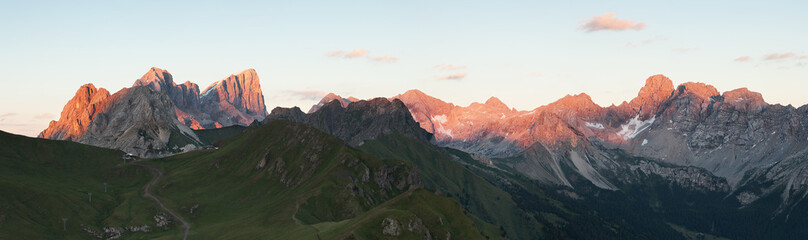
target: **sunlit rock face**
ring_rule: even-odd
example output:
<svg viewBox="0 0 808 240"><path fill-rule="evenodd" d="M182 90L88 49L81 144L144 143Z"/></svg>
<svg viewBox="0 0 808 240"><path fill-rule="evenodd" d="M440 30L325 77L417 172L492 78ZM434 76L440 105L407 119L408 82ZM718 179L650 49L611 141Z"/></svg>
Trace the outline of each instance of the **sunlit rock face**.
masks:
<svg viewBox="0 0 808 240"><path fill-rule="evenodd" d="M230 76L213 84L200 94L198 85L188 81L177 85L169 71L158 68L151 68L135 82L131 88L125 88L112 95L103 88L96 89L92 84L83 85L65 106L58 121L53 121L38 137L52 139L78 141L94 145L129 151L144 156L158 156L176 152L175 147L181 148L187 145L196 146L201 144L190 129L207 129L235 125L248 125L254 122L263 120L267 115L261 90L259 79L255 70L249 69ZM182 146L169 145L168 138L181 140ZM138 136L131 135L133 128L138 130ZM165 119L169 115L173 119ZM98 115L105 118L98 119Z"/></svg>
<svg viewBox="0 0 808 240"><path fill-rule="evenodd" d="M746 184L757 176L757 181L770 181L776 185L787 185L787 189L808 189L808 181L801 180L808 172L800 170L808 164L799 160L808 157L808 106L796 107L767 104L760 94L743 88L721 93L714 87L705 83L687 82L674 87L671 80L662 75L654 75L647 79L635 98L621 104L604 107L596 105L587 94L568 95L555 102L527 111L516 111L493 97L484 103L473 103L468 106L458 106L430 96L418 90L411 90L391 98L401 100L407 107L414 120L427 132L433 133L438 144L489 157L510 159L506 164L529 177L554 184L570 185L569 176L561 170L563 166L569 167L598 187L612 190L618 182L632 178L612 179L604 176L632 176L630 172L638 169L663 175L678 183L694 182L702 185L689 187L714 191L727 191ZM702 168L716 178L700 174L692 168L670 169L654 165L650 162L629 163L617 161L609 149L617 149L635 156L677 166ZM337 100L344 108L343 98L336 95L327 97L323 102ZM784 191L785 197L794 195Z"/></svg>
<svg viewBox="0 0 808 240"><path fill-rule="evenodd" d="M201 95L200 100L202 110L209 114L213 121L225 126L236 125L248 125L254 121L262 121L267 115L264 99L261 89L259 77L254 69L248 69L236 74L231 75L224 79L209 86Z"/></svg>
<svg viewBox="0 0 808 240"><path fill-rule="evenodd" d="M100 88L97 89L93 84L86 84L77 89L75 96L64 106L59 121L51 121L49 125L44 131L39 134L39 138L44 138L62 140L69 140L74 141L78 139L85 131L98 112L102 109L110 95L106 89Z"/></svg>
<svg viewBox="0 0 808 240"><path fill-rule="evenodd" d="M108 103L102 108L83 134L77 141L86 144L120 150L143 157L156 157L168 155L186 150L190 147L200 146L202 143L191 129L177 120L174 111L174 105L165 92L155 91L145 86L139 86L121 90L109 97Z"/></svg>

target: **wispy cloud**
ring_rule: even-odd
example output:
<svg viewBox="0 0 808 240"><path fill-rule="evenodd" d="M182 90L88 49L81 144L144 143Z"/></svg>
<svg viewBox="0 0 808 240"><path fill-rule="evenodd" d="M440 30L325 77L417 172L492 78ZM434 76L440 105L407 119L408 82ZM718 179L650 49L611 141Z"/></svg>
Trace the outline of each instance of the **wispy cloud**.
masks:
<svg viewBox="0 0 808 240"><path fill-rule="evenodd" d="M734 61L739 62L747 62L751 60L751 57L747 56L741 56L735 59L734 60Z"/></svg>
<svg viewBox="0 0 808 240"><path fill-rule="evenodd" d="M376 57L369 57L369 59L374 61L381 62L387 62L389 63L398 61L398 58L393 56L385 55L384 56Z"/></svg>
<svg viewBox="0 0 808 240"><path fill-rule="evenodd" d="M432 67L442 71L449 71L456 70L465 69L468 67L464 65L458 65L444 64L440 64Z"/></svg>
<svg viewBox="0 0 808 240"><path fill-rule="evenodd" d="M644 29L646 25L644 23L640 22L635 23L634 21L621 19L615 17L616 13L612 12L610 13L606 13L600 16L593 17L578 28L586 32L592 32L604 30L618 31L629 30L640 30Z"/></svg>
<svg viewBox="0 0 808 240"><path fill-rule="evenodd" d="M366 55L369 51L365 49L354 49L356 50L344 51L340 50L334 51L332 51L326 54L327 56L332 57L354 58L362 57Z"/></svg>
<svg viewBox="0 0 808 240"><path fill-rule="evenodd" d="M544 74L536 72L535 72L528 73L528 76L533 77L543 77L544 75Z"/></svg>
<svg viewBox="0 0 808 240"><path fill-rule="evenodd" d="M400 59L397 57L388 55L378 56L370 56L369 53L370 51L366 49L355 49L347 51L340 50L332 51L327 53L326 56L330 57L339 58L352 59L365 58L370 61L390 63L396 62Z"/></svg>
<svg viewBox="0 0 808 240"><path fill-rule="evenodd" d="M685 53L696 50L695 48L676 48L672 50L675 52L678 53Z"/></svg>
<svg viewBox="0 0 808 240"><path fill-rule="evenodd" d="M460 80L466 77L468 75L465 73L456 73L452 74L440 77L439 80Z"/></svg>
<svg viewBox="0 0 808 240"><path fill-rule="evenodd" d="M51 119L55 118L55 115L51 113L44 113L40 114L33 116L34 119Z"/></svg>
<svg viewBox="0 0 808 240"><path fill-rule="evenodd" d="M17 113L11 112L5 112L7 113L0 114L0 122L4 121L10 117L12 117L16 115L17 115Z"/></svg>
<svg viewBox="0 0 808 240"><path fill-rule="evenodd" d="M301 90L303 91L297 90L286 90L282 92L283 94L288 96L290 98L288 99L297 100L318 100L324 97L326 94L325 92L319 91Z"/></svg>
<svg viewBox="0 0 808 240"><path fill-rule="evenodd" d="M650 44L657 42L668 40L666 38L662 37L655 37L653 38L647 39L640 42L639 43L629 42L626 45L626 47L629 47L634 48Z"/></svg>
<svg viewBox="0 0 808 240"><path fill-rule="evenodd" d="M776 60L783 60L793 58L799 58L797 55L792 52L788 52L784 53L774 53L768 54L763 57L763 59L767 61Z"/></svg>

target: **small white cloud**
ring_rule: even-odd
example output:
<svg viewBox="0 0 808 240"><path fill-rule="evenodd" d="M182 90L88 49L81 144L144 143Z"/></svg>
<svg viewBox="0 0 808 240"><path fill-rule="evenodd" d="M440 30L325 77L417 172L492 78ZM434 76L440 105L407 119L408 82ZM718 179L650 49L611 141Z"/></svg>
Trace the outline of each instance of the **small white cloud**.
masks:
<svg viewBox="0 0 808 240"><path fill-rule="evenodd" d="M535 77L543 77L544 75L544 74L536 72L535 72L528 73L528 76Z"/></svg>
<svg viewBox="0 0 808 240"><path fill-rule="evenodd" d="M468 75L465 73L456 73L448 75L438 78L440 80L460 80L466 77Z"/></svg>
<svg viewBox="0 0 808 240"><path fill-rule="evenodd" d="M458 65L444 64L440 64L432 67L442 71L449 71L456 70L465 69L468 67L464 65Z"/></svg>
<svg viewBox="0 0 808 240"><path fill-rule="evenodd" d="M693 48L676 48L672 50L677 53L685 53L696 50Z"/></svg>
<svg viewBox="0 0 808 240"><path fill-rule="evenodd" d="M398 61L398 58L393 56L385 55L384 56L376 57L369 57L369 59L374 61L381 62L386 62L390 63Z"/></svg>
<svg viewBox="0 0 808 240"><path fill-rule="evenodd" d="M18 114L17 113L9 112L1 114L0 115L0 122L4 121L9 118L14 116Z"/></svg>
<svg viewBox="0 0 808 240"><path fill-rule="evenodd" d="M791 58L797 58L797 56L792 52L785 52L787 53L783 53L777 54L779 53L774 53L768 54L763 57L763 59L768 61L773 60L783 60Z"/></svg>
<svg viewBox="0 0 808 240"><path fill-rule="evenodd" d="M365 49L354 49L356 50L344 51L340 50L332 51L326 54L327 56L332 57L354 58L362 57L366 55L369 51Z"/></svg>
<svg viewBox="0 0 808 240"><path fill-rule="evenodd" d="M747 62L751 60L752 59L748 56L743 56L739 57L735 59L734 60L734 61L739 62Z"/></svg>
<svg viewBox="0 0 808 240"><path fill-rule="evenodd" d="M592 32L604 30L616 31L631 30L641 30L645 28L645 24L641 22L636 22L629 20L619 19L614 16L617 15L614 12L610 13L606 13L600 16L593 17L578 28L586 32Z"/></svg>

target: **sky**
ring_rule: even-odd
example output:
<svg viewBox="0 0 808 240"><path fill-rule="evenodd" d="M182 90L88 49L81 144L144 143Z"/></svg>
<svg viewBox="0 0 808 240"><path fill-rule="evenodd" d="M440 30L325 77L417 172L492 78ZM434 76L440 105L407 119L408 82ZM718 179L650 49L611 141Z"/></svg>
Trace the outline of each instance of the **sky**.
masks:
<svg viewBox="0 0 808 240"><path fill-rule="evenodd" d="M650 75L664 74L675 83L702 82L713 85L721 92L743 87L762 93L767 103L800 106L808 102L808 18L806 1L671 1L662 4L645 1L432 1L55 1L3 1L0 10L0 74L5 91L0 96L0 130L34 137L53 120L57 120L65 104L82 84L90 83L113 92L130 86L152 66L169 70L177 83L192 81L203 87L248 68L254 68L259 74L267 108L299 106L305 111L328 92L361 98L390 97L415 88L442 100L464 106L496 96L510 106L524 111L548 104L568 94L587 93L599 106L618 104L634 97Z"/></svg>

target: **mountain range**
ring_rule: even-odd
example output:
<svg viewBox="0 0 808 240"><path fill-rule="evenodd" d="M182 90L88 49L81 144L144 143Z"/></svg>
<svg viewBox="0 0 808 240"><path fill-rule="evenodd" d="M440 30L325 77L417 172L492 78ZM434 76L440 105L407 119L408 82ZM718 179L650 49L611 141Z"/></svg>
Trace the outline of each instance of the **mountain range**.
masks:
<svg viewBox="0 0 808 240"><path fill-rule="evenodd" d="M129 88L125 88L111 95L106 89L98 88L91 84L81 86L75 96L66 104L58 121L51 121L48 127L39 134L40 138L75 141L98 146L122 150L139 156L148 157L164 156L198 148L205 145L192 130L208 129L236 125L246 126L254 122L263 120L267 114L258 76L254 69L248 69L232 75L212 84L200 93L198 85L188 81L179 85L173 82L173 77L168 71L152 67Z"/></svg>
<svg viewBox="0 0 808 240"><path fill-rule="evenodd" d="M9 172L0 184L19 193L26 193L15 169L47 168L56 152L88 145L100 147L71 150L82 156L99 152L99 156L127 153L146 158L135 165L104 163L102 169L76 168L70 174L120 175L146 165L158 171L154 193L168 213L146 204L132 192L145 181L143 173L125 175L139 184L127 185L129 190L111 195L105 208L123 209L128 201L140 201L138 208L149 208L155 219L173 215L177 222L191 222L183 234L198 238L302 238L367 239L390 238L420 239L481 238L512 239L696 239L726 237L734 239L801 239L808 236L808 205L803 201L808 193L808 105L799 107L766 104L761 94L743 88L721 92L709 84L690 82L677 85L663 75L649 76L635 98L617 105L599 106L586 94L568 95L552 103L529 110L515 110L495 97L462 107L413 89L395 96L363 100L330 93L305 113L299 108L276 108L267 113L257 73L252 68L214 83L200 93L198 85L188 82L176 85L170 72L153 67L130 87L113 93L90 84L83 85L65 106L58 121L53 121L38 137L56 141L0 135L26 145L17 150L7 148L0 152ZM180 229L174 224L145 234L119 225L131 223L157 227L143 216L124 217L97 209L95 216L83 215L84 233L105 238L177 236ZM43 221L22 216L43 215L23 209L4 210L0 207L0 230L6 216L16 216L13 226L44 226ZM67 197L86 187L80 184L66 190L41 180L40 191L59 192ZM22 204L26 199L9 197L7 204ZM53 154L35 154L44 147Z"/></svg>
<svg viewBox="0 0 808 240"><path fill-rule="evenodd" d="M434 134L438 145L457 149L491 158L520 157L523 162L503 161L498 162L513 168L528 176L548 182L569 185L569 180L560 169L560 164L568 164L595 185L607 189L614 188L615 184L604 178L604 172L613 171L614 162L597 149L604 148L622 150L634 156L650 158L668 164L701 168L718 177L726 179L733 191L766 175L777 177L765 179L789 186L782 193L788 202L791 191L805 192L805 174L800 169L806 167L802 160L808 152L808 106L799 107L766 104L760 94L744 88L719 93L715 87L703 83L687 82L674 87L671 80L662 75L648 77L645 85L634 99L617 105L602 107L595 104L587 94L569 95L555 102L527 111L517 111L493 97L482 103L473 103L465 107L448 103L417 90L412 90L389 98L401 100L409 109L414 119L427 131ZM775 189L758 189L743 195L757 197L761 194L768 194ZM328 95L323 101L342 98L337 95Z"/></svg>

